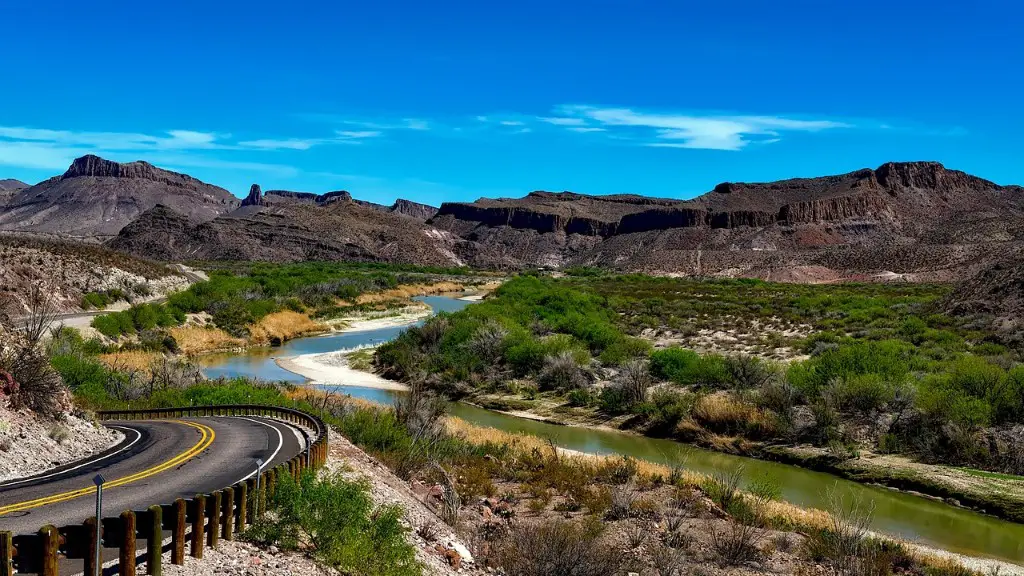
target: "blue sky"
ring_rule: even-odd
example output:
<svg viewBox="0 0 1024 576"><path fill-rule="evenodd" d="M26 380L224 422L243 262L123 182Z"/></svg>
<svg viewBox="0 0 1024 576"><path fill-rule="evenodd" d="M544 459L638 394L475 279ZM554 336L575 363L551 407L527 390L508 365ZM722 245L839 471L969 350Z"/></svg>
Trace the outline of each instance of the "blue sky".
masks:
<svg viewBox="0 0 1024 576"><path fill-rule="evenodd" d="M1010 0L998 2L669 1L366 2L292 3L253 1L56 3L8 2L3 8L4 32L0 37L0 176L35 182L65 170L72 158L90 152L121 161L142 159L245 194L250 184L304 191L349 190L361 198L387 203L399 196L431 203L498 195L518 196L537 189L692 198L722 181L758 181L844 172L893 160L936 160L1002 183L1024 183L1024 113L1024 50L1020 32L1024 9Z"/></svg>

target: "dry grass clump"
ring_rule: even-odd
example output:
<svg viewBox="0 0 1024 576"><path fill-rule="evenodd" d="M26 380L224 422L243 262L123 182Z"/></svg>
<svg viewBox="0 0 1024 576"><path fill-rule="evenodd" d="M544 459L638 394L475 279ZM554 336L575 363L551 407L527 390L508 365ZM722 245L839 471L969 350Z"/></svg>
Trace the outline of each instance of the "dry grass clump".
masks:
<svg viewBox="0 0 1024 576"><path fill-rule="evenodd" d="M749 438L770 438L777 434L778 428L775 418L764 410L752 404L744 402L728 394L722 393L702 397L695 406L692 415L693 419L709 430L719 434L741 434Z"/></svg>
<svg viewBox="0 0 1024 576"><path fill-rule="evenodd" d="M245 342L238 338L233 337L223 330L218 328L197 326L172 327L169 331L177 344L181 353L187 355L193 355L207 352L245 347Z"/></svg>
<svg viewBox="0 0 1024 576"><path fill-rule="evenodd" d="M285 310L266 315L254 325L249 327L250 337L250 342L255 345L279 345L288 340L300 336L325 330L324 326L314 321L306 314L288 310Z"/></svg>
<svg viewBox="0 0 1024 576"><path fill-rule="evenodd" d="M417 296L440 294L455 292L460 292L465 289L464 285L452 282L438 282L431 284L423 284L401 285L393 289L359 295L355 300L355 304L367 304L398 299L408 299Z"/></svg>
<svg viewBox="0 0 1024 576"><path fill-rule="evenodd" d="M99 355L98 358L102 363L113 369L122 370L135 370L144 372L148 372L153 364L161 355L160 353L141 350L123 350L115 352Z"/></svg>

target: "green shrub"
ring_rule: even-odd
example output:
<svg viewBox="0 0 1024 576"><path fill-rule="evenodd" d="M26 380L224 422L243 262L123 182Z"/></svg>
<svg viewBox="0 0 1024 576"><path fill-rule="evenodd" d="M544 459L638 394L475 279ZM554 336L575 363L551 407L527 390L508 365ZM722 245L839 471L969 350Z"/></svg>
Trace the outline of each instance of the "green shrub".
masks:
<svg viewBox="0 0 1024 576"><path fill-rule="evenodd" d="M991 417L991 406L985 400L971 396L961 387L954 384L954 379L949 375L931 375L920 381L917 401L918 407L935 422L950 422L971 430L987 425Z"/></svg>
<svg viewBox="0 0 1024 576"><path fill-rule="evenodd" d="M892 340L883 341L861 341L841 344L803 362L791 364L786 376L794 386L810 398L816 397L821 389L832 382L852 376L874 374L888 381L898 381L906 378L910 370L909 359L914 351L913 347L904 342Z"/></svg>
<svg viewBox="0 0 1024 576"><path fill-rule="evenodd" d="M671 347L653 352L650 356L650 367L652 374L657 378L665 380L676 380L676 376L690 371L700 358L696 352L678 347Z"/></svg>
<svg viewBox="0 0 1024 576"><path fill-rule="evenodd" d="M567 395L568 402L571 406L582 407L589 405L593 398L593 396L590 390L586 388L577 388L570 391Z"/></svg>
<svg viewBox="0 0 1024 576"><path fill-rule="evenodd" d="M610 414L621 414L627 412L633 404L633 398L622 386L606 386L601 391L599 398L599 405L602 410Z"/></svg>
<svg viewBox="0 0 1024 576"><path fill-rule="evenodd" d="M679 422L690 415L699 397L695 394L676 391L662 387L655 390L648 401L640 403L633 411L643 415L647 420L650 432L660 435L666 435L671 433Z"/></svg>
<svg viewBox="0 0 1024 576"><path fill-rule="evenodd" d="M245 538L267 545L275 545L288 551L308 547L316 558L346 574L372 576L409 576L422 574L422 568L416 560L414 548L406 541L401 509L394 505L374 508L368 484L346 480L339 476L319 476L307 470L298 483L286 474L279 481L270 504L270 512L245 532Z"/></svg>
<svg viewBox="0 0 1024 576"><path fill-rule="evenodd" d="M647 341L639 338L629 337L625 337L613 343L602 351L599 357L600 361L605 365L612 366L618 366L630 360L646 357L650 352L653 346Z"/></svg>
<svg viewBox="0 0 1024 576"><path fill-rule="evenodd" d="M830 392L836 395L836 399L840 408L846 410L852 410L865 413L880 409L893 400L895 393L895 386L879 375L870 374L853 374L835 382L830 388Z"/></svg>

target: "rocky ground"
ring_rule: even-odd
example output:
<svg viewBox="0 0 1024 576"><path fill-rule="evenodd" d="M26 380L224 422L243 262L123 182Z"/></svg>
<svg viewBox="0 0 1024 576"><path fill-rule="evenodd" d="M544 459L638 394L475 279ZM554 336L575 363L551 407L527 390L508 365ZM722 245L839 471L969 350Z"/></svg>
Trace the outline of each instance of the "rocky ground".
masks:
<svg viewBox="0 0 1024 576"><path fill-rule="evenodd" d="M142 301L188 286L188 279L166 267L107 250L98 246L46 240L22 236L0 235L0 321L6 315L16 319L28 311L33 288L41 288L56 312L75 312L81 309L82 298L86 293L118 289Z"/></svg>
<svg viewBox="0 0 1024 576"><path fill-rule="evenodd" d="M0 406L0 482L31 475L86 457L104 450L120 442L124 436L120 432L101 426L94 422L74 415L66 415L58 420L39 416L29 411L12 411Z"/></svg>

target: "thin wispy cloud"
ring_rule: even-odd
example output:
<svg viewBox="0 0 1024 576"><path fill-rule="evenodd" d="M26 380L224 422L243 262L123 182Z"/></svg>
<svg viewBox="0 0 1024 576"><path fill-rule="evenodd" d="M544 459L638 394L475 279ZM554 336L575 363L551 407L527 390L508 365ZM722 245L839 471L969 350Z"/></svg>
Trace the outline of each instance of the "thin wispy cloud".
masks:
<svg viewBox="0 0 1024 576"><path fill-rule="evenodd" d="M344 140L360 140L362 139L379 137L384 133L379 130L368 130L356 131L340 130L335 132L338 137Z"/></svg>
<svg viewBox="0 0 1024 576"><path fill-rule="evenodd" d="M504 126L523 126L525 122L514 120L503 120L498 123Z"/></svg>
<svg viewBox="0 0 1024 576"><path fill-rule="evenodd" d="M585 120L581 118L565 117L539 117L538 120L551 124L561 126L582 126L586 124Z"/></svg>
<svg viewBox="0 0 1024 576"><path fill-rule="evenodd" d="M599 127L573 126L567 128L567 130L580 133L599 132L606 132L607 129Z"/></svg>
<svg viewBox="0 0 1024 576"><path fill-rule="evenodd" d="M688 113L684 114L639 112L629 108L608 108L592 106L568 105L557 107L562 118L574 118L585 124L594 123L608 131L625 132L640 137L644 146L737 151L753 143L766 144L779 141L786 132L816 132L854 127L846 122L824 119L802 119L779 116L751 115L723 115Z"/></svg>
<svg viewBox="0 0 1024 576"><path fill-rule="evenodd" d="M242 147L259 149L264 150L279 150L283 149L290 150L306 150L323 141L319 139L301 139L291 138L289 139L262 139L238 142L238 145Z"/></svg>
<svg viewBox="0 0 1024 576"><path fill-rule="evenodd" d="M44 142L69 146L95 147L109 150L172 149L212 149L221 146L217 141L230 135L186 130L172 130L158 135L124 132L97 132L44 129L25 127L0 126L0 139L19 141Z"/></svg>
<svg viewBox="0 0 1024 576"><path fill-rule="evenodd" d="M282 173L295 169L283 165L241 161L218 158L213 155L248 149L257 150L285 149L306 150L316 142L297 139L262 139L231 143L229 134L189 130L172 130L151 134L131 132L97 132L24 127L0 126L0 165L40 170L65 170L75 158L88 154L95 154L119 161L144 160L166 166L185 166L239 170L258 170Z"/></svg>

